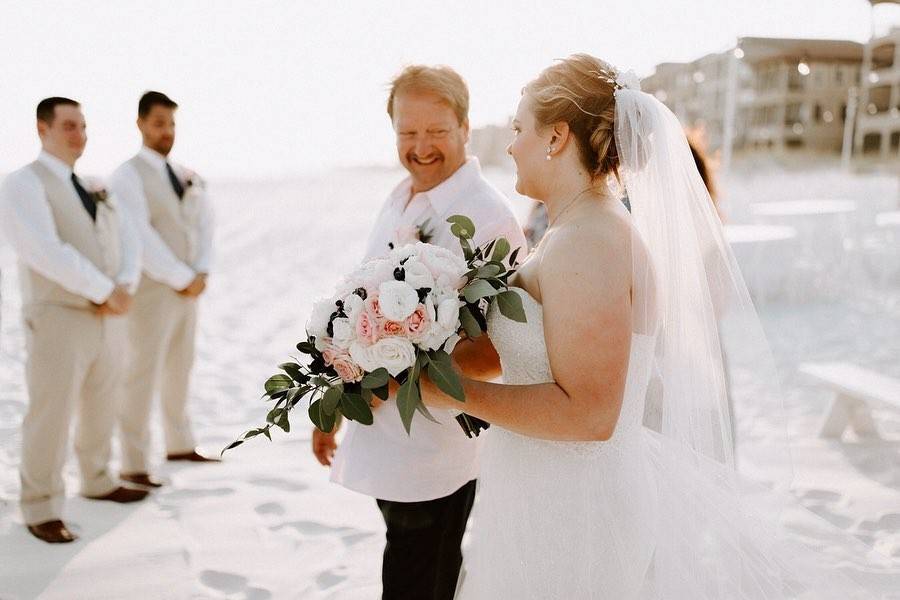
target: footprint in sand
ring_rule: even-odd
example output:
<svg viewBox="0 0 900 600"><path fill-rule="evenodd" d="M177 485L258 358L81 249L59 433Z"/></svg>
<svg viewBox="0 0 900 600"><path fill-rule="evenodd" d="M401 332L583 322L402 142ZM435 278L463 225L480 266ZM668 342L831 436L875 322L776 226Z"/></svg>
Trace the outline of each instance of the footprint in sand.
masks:
<svg viewBox="0 0 900 600"><path fill-rule="evenodd" d="M184 489L172 491L159 496L166 500L192 500L210 497L218 497L233 494L235 489L223 487L221 488L199 489Z"/></svg>
<svg viewBox="0 0 900 600"><path fill-rule="evenodd" d="M305 484L291 481L284 479L260 477L249 481L250 484L274 488L285 491L304 491L310 487Z"/></svg>
<svg viewBox="0 0 900 600"><path fill-rule="evenodd" d="M375 533L369 532L359 532L357 533L353 533L342 535L341 540L345 546L349 547L353 546L358 543L375 535Z"/></svg>
<svg viewBox="0 0 900 600"><path fill-rule="evenodd" d="M326 570L317 575L316 582L319 590L326 590L346 580L347 576L338 574L330 570Z"/></svg>
<svg viewBox="0 0 900 600"><path fill-rule="evenodd" d="M876 532L882 532L886 534L893 534L900 533L900 513L887 513L874 520L865 520L860 523L859 529L863 531Z"/></svg>
<svg viewBox="0 0 900 600"><path fill-rule="evenodd" d="M271 592L263 588L249 586L247 578L233 573L211 570L204 570L200 575L200 580L203 585L215 591L223 593L231 597L241 598L243 600L268 600L272 598Z"/></svg>
<svg viewBox="0 0 900 600"><path fill-rule="evenodd" d="M271 502L269 503L265 503L255 507L255 512L260 515L266 515L281 516L285 514L286 510L282 505L276 502Z"/></svg>
<svg viewBox="0 0 900 600"><path fill-rule="evenodd" d="M808 510L818 515L840 529L846 529L853 523L853 519L844 515L832 511L828 506L819 504L808 506Z"/></svg>
<svg viewBox="0 0 900 600"><path fill-rule="evenodd" d="M811 489L801 494L800 497L803 501L834 502L841 500L842 495L833 491L817 489Z"/></svg>
<svg viewBox="0 0 900 600"><path fill-rule="evenodd" d="M285 529L292 529L304 535L311 536L318 536L331 534L356 533L354 529L343 527L333 527L310 521L292 521L273 526L270 528L274 531Z"/></svg>

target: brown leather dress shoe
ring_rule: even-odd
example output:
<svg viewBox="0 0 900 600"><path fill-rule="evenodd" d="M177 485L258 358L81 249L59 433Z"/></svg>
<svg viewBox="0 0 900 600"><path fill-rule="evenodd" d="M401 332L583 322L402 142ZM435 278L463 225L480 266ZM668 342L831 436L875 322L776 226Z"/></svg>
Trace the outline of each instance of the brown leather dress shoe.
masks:
<svg viewBox="0 0 900 600"><path fill-rule="evenodd" d="M206 457L199 454L195 450L190 452L171 454L167 454L167 460L172 461L204 462L221 462L220 459Z"/></svg>
<svg viewBox="0 0 900 600"><path fill-rule="evenodd" d="M130 503L140 501L146 498L149 493L148 491L125 487L118 487L106 494L101 496L87 496L88 499L97 500L110 501L118 503Z"/></svg>
<svg viewBox="0 0 900 600"><path fill-rule="evenodd" d="M140 486L154 488L159 488L163 486L162 482L153 478L148 473L134 473L130 474L120 474L120 479Z"/></svg>
<svg viewBox="0 0 900 600"><path fill-rule="evenodd" d="M28 525L27 528L30 533L39 539L48 543L68 543L74 541L79 538L75 534L68 530L64 523L60 520L53 520L34 525Z"/></svg>

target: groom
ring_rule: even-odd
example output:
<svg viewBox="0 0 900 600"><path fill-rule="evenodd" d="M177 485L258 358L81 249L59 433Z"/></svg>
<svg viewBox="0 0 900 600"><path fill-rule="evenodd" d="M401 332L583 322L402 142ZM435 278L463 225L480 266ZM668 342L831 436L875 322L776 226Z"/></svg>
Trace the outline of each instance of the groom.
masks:
<svg viewBox="0 0 900 600"><path fill-rule="evenodd" d="M313 430L313 452L322 465L332 465L331 479L343 486L376 498L387 527L382 575L384 600L452 599L462 559L460 545L474 498L480 440L467 438L448 411L433 413L440 425L417 416L408 436L392 403L376 412L373 426L362 426L350 421L339 450L334 435ZM395 130L399 161L410 174L386 199L369 238L365 259L386 255L393 246L421 239L461 253L458 241L450 232L447 217L461 213L472 219L476 227L476 244L481 245L497 237L505 237L514 248L526 246L523 234L504 197L482 175L477 159L464 154L469 132L468 114L469 94L464 80L449 67L409 66L393 80L386 108Z"/></svg>

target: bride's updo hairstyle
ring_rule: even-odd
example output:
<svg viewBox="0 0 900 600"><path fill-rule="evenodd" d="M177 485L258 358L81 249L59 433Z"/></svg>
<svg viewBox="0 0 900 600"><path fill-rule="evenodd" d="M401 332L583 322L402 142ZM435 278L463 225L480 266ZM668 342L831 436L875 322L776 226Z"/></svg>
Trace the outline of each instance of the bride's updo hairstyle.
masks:
<svg viewBox="0 0 900 600"><path fill-rule="evenodd" d="M532 100L532 108L539 130L559 122L566 122L576 141L581 162L594 180L613 174L618 177L619 159L614 138L616 71L603 61L587 54L575 54L547 68L534 80L526 86L524 91Z"/></svg>

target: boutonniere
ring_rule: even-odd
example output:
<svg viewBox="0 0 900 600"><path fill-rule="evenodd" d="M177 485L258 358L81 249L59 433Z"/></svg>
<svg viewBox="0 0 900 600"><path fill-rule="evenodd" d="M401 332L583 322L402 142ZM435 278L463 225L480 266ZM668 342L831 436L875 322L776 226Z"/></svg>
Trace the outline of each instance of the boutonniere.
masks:
<svg viewBox="0 0 900 600"><path fill-rule="evenodd" d="M183 184L186 191L189 190L193 191L205 189L205 182L197 173L185 169L184 174Z"/></svg>
<svg viewBox="0 0 900 600"><path fill-rule="evenodd" d="M400 247L418 242L426 243L430 243L434 236L434 231L429 225L430 219L426 219L424 222L418 225L409 225L400 227L395 231L394 240L387 244L392 251L395 247Z"/></svg>
<svg viewBox="0 0 900 600"><path fill-rule="evenodd" d="M88 193L96 203L102 203L107 201L110 195L107 189L102 182L96 179L88 179L86 188Z"/></svg>

